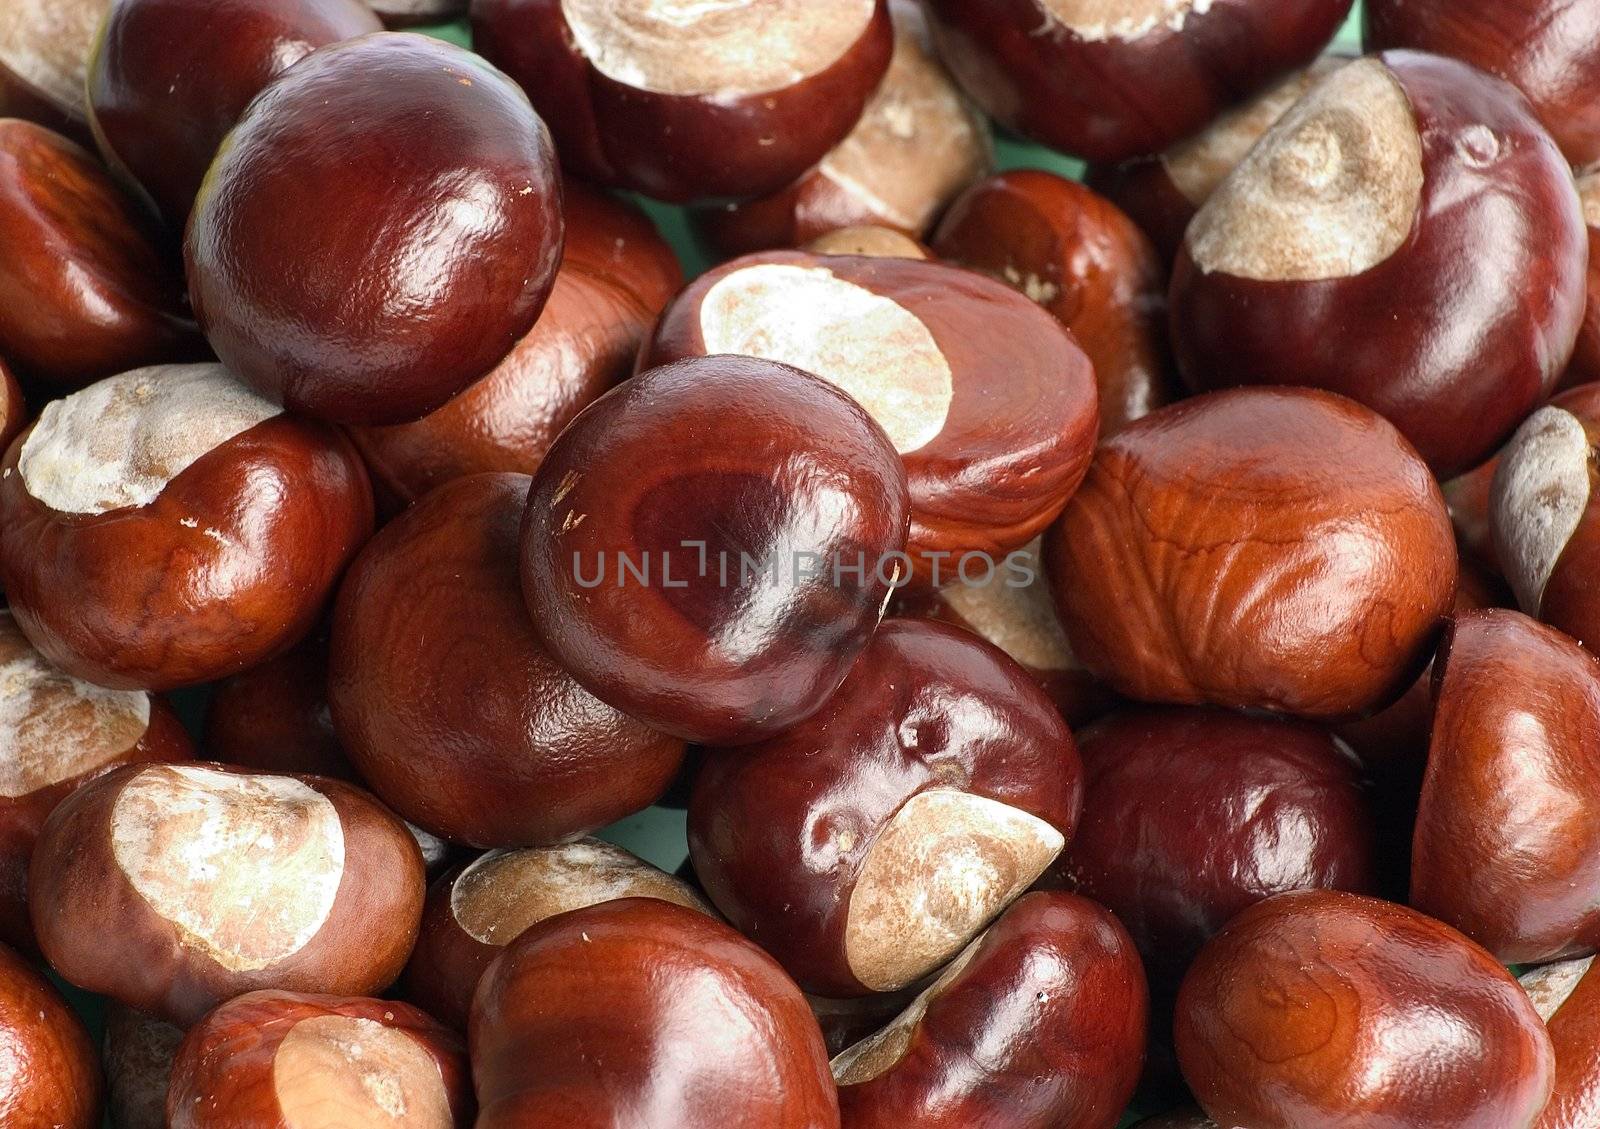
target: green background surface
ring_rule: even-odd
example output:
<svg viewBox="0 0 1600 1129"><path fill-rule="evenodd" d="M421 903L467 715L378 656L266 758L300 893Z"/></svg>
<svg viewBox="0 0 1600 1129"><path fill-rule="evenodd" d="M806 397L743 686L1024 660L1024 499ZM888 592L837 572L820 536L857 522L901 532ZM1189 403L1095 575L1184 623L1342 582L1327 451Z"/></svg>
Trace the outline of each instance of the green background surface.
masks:
<svg viewBox="0 0 1600 1129"><path fill-rule="evenodd" d="M599 832L600 837L623 846L668 872L675 870L686 858L684 812L665 808L651 808ZM1083 170L1082 162L1001 132L996 139L997 161L999 169L1041 168L1077 179ZM711 261L691 236L683 209L637 198L678 253L688 278L706 270ZM97 1044L102 1033L103 1001L57 981L90 1027ZM198 733L206 702L205 691L192 691L175 696L179 712L194 733ZM470 48L470 33L465 20L456 23L417 30ZM1359 48L1359 0L1336 42L1354 49ZM1136 1119L1130 1114L1124 1124Z"/></svg>

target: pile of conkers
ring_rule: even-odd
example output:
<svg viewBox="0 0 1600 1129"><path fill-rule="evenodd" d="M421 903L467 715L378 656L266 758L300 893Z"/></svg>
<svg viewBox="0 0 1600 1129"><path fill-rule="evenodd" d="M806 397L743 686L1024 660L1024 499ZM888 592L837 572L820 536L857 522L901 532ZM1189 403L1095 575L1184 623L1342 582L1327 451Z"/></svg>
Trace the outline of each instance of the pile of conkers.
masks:
<svg viewBox="0 0 1600 1129"><path fill-rule="evenodd" d="M1144 1115L1148 1129L1600 1129L1600 256L1600 8L1588 0L1366 0L1364 56L1329 50L1353 0L0 0L0 1124L5 1128L340 1129L1114 1129ZM1090 163L1084 182L998 164L991 123ZM682 849L631 853L614 827L650 808L682 809ZM675 205L711 267L687 274L636 195ZM477 51L397 28L453 20Z"/></svg>

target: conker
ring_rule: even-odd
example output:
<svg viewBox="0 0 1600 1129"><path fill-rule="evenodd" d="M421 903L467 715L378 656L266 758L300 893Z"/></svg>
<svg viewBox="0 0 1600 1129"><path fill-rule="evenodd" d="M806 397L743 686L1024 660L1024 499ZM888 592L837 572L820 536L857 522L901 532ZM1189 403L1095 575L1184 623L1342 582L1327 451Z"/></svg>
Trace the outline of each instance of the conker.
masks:
<svg viewBox="0 0 1600 1129"><path fill-rule="evenodd" d="M528 622L518 578L519 533L530 479L501 473L456 479L419 501L377 535L351 566L335 608L329 666L329 697L335 729L357 771L398 814L438 836L480 847L542 845L583 834L646 807L668 786L683 757L683 741L652 730L591 696L540 644Z"/></svg>
<svg viewBox="0 0 1600 1129"><path fill-rule="evenodd" d="M124 373L50 404L6 455L0 477L0 575L18 623L45 658L73 676L114 688L164 690L224 677L263 661L299 641L313 627L340 572L373 527L371 491L358 455L343 436L327 425L295 418L236 382L226 370L215 365L161 366Z"/></svg>
<svg viewBox="0 0 1600 1129"><path fill-rule="evenodd" d="M1363 46L1368 52L1404 48L1455 57L1509 81L1524 93L1572 165L1584 166L1600 160L1600 109L1592 95L1600 79L1600 10L1582 0L1368 0L1363 7Z"/></svg>
<svg viewBox="0 0 1600 1129"><path fill-rule="evenodd" d="M1313 389L1253 388L1202 396L1158 410L1103 441L1083 485L1045 539L1047 573L1073 650L1088 669L1128 697L1146 701L1272 710L1313 719L1335 719L1387 705L1418 675L1450 603L1457 577L1456 547L1439 488L1416 452L1387 421L1353 401Z"/></svg>
<svg viewBox="0 0 1600 1129"><path fill-rule="evenodd" d="M1117 1125L1139 1075L1145 1036L1145 977L1128 933L1106 909L1071 893L1040 893L1023 896L974 942L892 1024L831 1060L838 1087L844 1129L967 1129L974 1126L1004 1126L1010 1129L1109 1129Z"/></svg>
<svg viewBox="0 0 1600 1129"><path fill-rule="evenodd" d="M172 229L182 231L203 178L224 138L256 95L310 52L325 45L380 30L382 25L360 0L148 0L119 0L112 4L89 61L88 108L96 140L108 163L144 187Z"/></svg>
<svg viewBox="0 0 1600 1129"><path fill-rule="evenodd" d="M1111 200L1139 225L1152 241L1163 264L1170 264L1177 255L1190 220L1254 145L1313 85L1350 60L1347 56L1327 54L1284 77L1246 101L1220 114L1200 131L1157 153L1114 165L1093 166L1086 171L1085 183Z"/></svg>
<svg viewBox="0 0 1600 1129"><path fill-rule="evenodd" d="M474 991L483 973L504 948L533 925L555 915L618 898L652 897L711 914L710 908L688 883L661 871L621 848L591 837L549 847L491 851L441 877L429 890L418 943L403 979L407 998L451 1025L465 1029Z"/></svg>
<svg viewBox="0 0 1600 1129"><path fill-rule="evenodd" d="M216 684L207 707L202 744L209 756L224 763L272 773L304 773L358 781L334 730L328 698L328 639L320 630L286 653Z"/></svg>
<svg viewBox="0 0 1600 1129"><path fill-rule="evenodd" d="M1554 1064L1550 1038L1526 994L1493 957L1449 927L1404 907L1342 892L1304 891L1274 897L1243 911L1202 951L1185 980L1178 1000L1176 1036L1182 1071L1203 1108L1220 1126L1291 1129L1344 1125L1391 1125L1417 1129L1528 1129L1550 1095Z"/></svg>
<svg viewBox="0 0 1600 1129"><path fill-rule="evenodd" d="M771 196L704 209L694 214L698 233L724 256L805 245L839 229L868 226L881 227L920 238L953 197L992 168L994 156L988 121L964 96L934 55L923 10L915 0L890 0L895 31L894 50L888 70L851 133L797 181Z"/></svg>
<svg viewBox="0 0 1600 1129"><path fill-rule="evenodd" d="M114 1129L169 1129L166 1117L166 1106L174 1059L185 1034L182 1028L116 1003L107 1006L103 1047L107 1111Z"/></svg>
<svg viewBox="0 0 1600 1129"><path fill-rule="evenodd" d="M110 0L8 0L0 14L0 117L28 119L87 141L84 83L88 57Z"/></svg>
<svg viewBox="0 0 1600 1129"><path fill-rule="evenodd" d="M1108 162L1159 151L1199 130L1232 104L1267 86L1282 73L1310 62L1336 34L1351 7L1351 0L929 0L941 55L965 88L997 120L1036 141L1091 161Z"/></svg>
<svg viewBox="0 0 1600 1129"><path fill-rule="evenodd" d="M838 1129L838 1104L821 1035L803 996L772 960L746 939L702 913L653 898L623 898L555 916L526 931L508 946L483 977L473 1005L470 1028L474 1076L481 1110L475 1129L567 1129L576 1124L619 1125L637 1121L683 1129Z"/></svg>
<svg viewBox="0 0 1600 1129"><path fill-rule="evenodd" d="M1068 730L1050 701L1021 668L994 648L961 629L923 620L886 620L841 687L813 717L758 745L710 753L696 779L689 811L689 847L696 874L711 900L735 927L772 953L806 990L822 996L847 997L907 988L954 958L972 937L1042 874L1074 832L1082 804L1081 766Z"/></svg>
<svg viewBox="0 0 1600 1129"><path fill-rule="evenodd" d="M109 690L72 678L54 667L29 644L9 611L0 609L0 941L29 953L36 951L28 909L27 870L40 829L56 804L85 782L123 764L188 760L192 754L192 743L168 703L139 690Z"/></svg>
<svg viewBox="0 0 1600 1129"><path fill-rule="evenodd" d="M711 745L750 742L782 731L815 711L836 688L871 635L903 566L908 509L904 470L882 428L851 398L826 381L781 364L750 357L712 356L656 368L630 380L591 405L561 434L533 479L522 535L522 588L537 636L551 657L598 698L666 733Z"/></svg>
<svg viewBox="0 0 1600 1129"><path fill-rule="evenodd" d="M1573 350L1585 304L1587 236L1572 175L1557 147L1512 86L1454 60L1398 50L1352 62L1323 79L1264 135L1193 219L1174 270L1170 296L1174 346L1183 376L1197 388L1283 382L1327 388L1359 399L1394 422L1442 478L1467 470L1489 455L1531 409L1552 391Z"/></svg>
<svg viewBox="0 0 1600 1129"><path fill-rule="evenodd" d="M225 1001L190 1030L176 1054L166 1106L169 1129L467 1129L474 1107L466 1051L459 1036L404 1002L262 990Z"/></svg>
<svg viewBox="0 0 1600 1129"><path fill-rule="evenodd" d="M847 227L828 232L809 241L802 249L820 255L856 255L872 257L903 258L925 260L934 258L927 247L915 239L895 229L881 226L871 225Z"/></svg>
<svg viewBox="0 0 1600 1129"><path fill-rule="evenodd" d="M918 579L936 585L953 580L967 555L990 567L1041 532L1075 490L1092 454L1098 419L1092 364L1067 331L1033 302L993 279L936 262L768 251L732 261L697 278L667 309L639 360L642 367L719 353L754 354L817 374L852 395L881 425L903 460L911 491L911 533L907 550Z"/></svg>
<svg viewBox="0 0 1600 1129"><path fill-rule="evenodd" d="M320 49L294 66L250 104L207 175L194 207L185 246L190 298L201 327L221 360L248 383L297 412L341 423L399 423L423 416L499 364L533 325L549 293L561 254L560 184L548 133L515 84L479 58L449 44L412 34L378 33Z"/></svg>
<svg viewBox="0 0 1600 1129"><path fill-rule="evenodd" d="M1589 254L1585 311L1571 363L1561 382L1563 387L1600 380L1600 169L1589 169L1578 176L1577 184L1587 230Z"/></svg>
<svg viewBox="0 0 1600 1129"><path fill-rule="evenodd" d="M1411 904L1452 925L1508 963L1536 963L1590 952L1600 945L1600 913L1591 890L1600 867L1600 664L1573 640L1518 613L1498 609L1458 615L1435 660L1436 698L1434 724L1413 843Z"/></svg>
<svg viewBox="0 0 1600 1129"><path fill-rule="evenodd" d="M100 1129L103 1086L93 1044L78 1018L44 976L10 949L0 946L0 1044L5 1047L5 1069L0 1071L0 1114L7 1129Z"/></svg>
<svg viewBox="0 0 1600 1129"><path fill-rule="evenodd" d="M708 5L695 0L473 0L473 46L520 83L554 130L564 167L587 179L679 203L702 198L760 196L782 189L805 173L849 134L889 66L894 37L886 0L752 0Z"/></svg>
<svg viewBox="0 0 1600 1129"><path fill-rule="evenodd" d="M1586 1129L1600 1113L1600 973L1593 956L1544 966L1524 974L1519 980L1546 1024L1554 1048L1556 1065L1553 1093L1535 1125L1535 1129Z"/></svg>
<svg viewBox="0 0 1600 1129"><path fill-rule="evenodd" d="M548 301L535 326L495 369L435 411L412 423L350 429L380 489L404 506L447 480L479 472L533 473L558 434L587 405L631 372L635 356L657 315L682 284L682 272L672 250L639 208L568 180L564 188L566 241L564 256Z"/></svg>
<svg viewBox="0 0 1600 1129"><path fill-rule="evenodd" d="M324 778L253 774L219 765L126 765L79 789L54 810L41 832L29 875L32 918L41 950L64 979L187 1027L220 1001L261 987L363 994L381 989L397 977L414 943L424 895L423 864L417 844L403 824L367 794L346 783Z"/></svg>
<svg viewBox="0 0 1600 1129"><path fill-rule="evenodd" d="M1600 560L1600 509L1591 510L1591 500L1596 494L1595 444L1600 435L1600 384L1587 384L1566 391L1524 420L1497 458L1491 482L1488 511L1494 554L1523 611L1549 623L1589 646L1600 645L1600 594L1593 589L1593 569Z"/></svg>
<svg viewBox="0 0 1600 1129"><path fill-rule="evenodd" d="M90 154L72 142L30 122L0 119L0 243L7 251L0 259L0 352L18 376L58 388L75 388L132 368L194 357L199 348L194 326L182 304L183 285L157 245L151 221Z"/></svg>
<svg viewBox="0 0 1600 1129"><path fill-rule="evenodd" d="M1109 433L1175 398L1177 378L1166 345L1165 271L1146 237L1115 205L1082 185L1042 170L1020 170L996 175L969 188L949 207L931 242L940 258L989 274L1022 291L1063 322L1093 364L1099 396L1102 433Z"/></svg>

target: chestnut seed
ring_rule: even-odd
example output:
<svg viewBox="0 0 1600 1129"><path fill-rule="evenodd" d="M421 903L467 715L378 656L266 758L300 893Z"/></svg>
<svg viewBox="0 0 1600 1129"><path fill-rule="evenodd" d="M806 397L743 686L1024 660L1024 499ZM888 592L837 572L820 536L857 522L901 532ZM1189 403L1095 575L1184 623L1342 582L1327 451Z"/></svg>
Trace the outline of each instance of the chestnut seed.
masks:
<svg viewBox="0 0 1600 1129"><path fill-rule="evenodd" d="M5 1047L6 1068L0 1072L0 1109L6 1129L100 1129L103 1086L94 1047L82 1024L64 999L37 970L12 951L0 945L0 1044Z"/></svg>
<svg viewBox="0 0 1600 1129"><path fill-rule="evenodd" d="M1511 82L1527 96L1535 111L1547 127L1572 165L1581 166L1600 160L1600 107L1596 107L1592 92L1600 81L1600 12L1583 0L1400 0L1367 0L1363 8L1363 46L1368 52L1404 48L1455 57Z"/></svg>
<svg viewBox="0 0 1600 1129"><path fill-rule="evenodd" d="M227 679L215 686L207 709L202 744L209 756L224 763L272 773L321 775L357 782L357 774L334 731L328 697L328 642L325 633L317 632L284 654Z"/></svg>
<svg viewBox="0 0 1600 1129"><path fill-rule="evenodd" d="M118 0L112 6L90 57L87 89L90 124L107 163L144 188L174 231L182 231L202 180L224 137L259 92L316 48L381 29L381 24L360 0L232 0L220 5L208 0Z"/></svg>
<svg viewBox="0 0 1600 1129"><path fill-rule="evenodd" d="M1283 73L1311 61L1334 36L1351 8L1351 0L932 0L928 5L942 57L968 92L1000 122L1034 140L1091 161L1108 162L1157 152L1201 129L1228 106L1264 88Z"/></svg>
<svg viewBox="0 0 1600 1129"><path fill-rule="evenodd" d="M521 84L554 131L564 167L583 178L675 202L721 197L752 197L778 191L804 174L849 134L889 66L894 39L886 0L748 0L736 4L675 0L474 0L471 11L474 47Z"/></svg>
<svg viewBox="0 0 1600 1129"><path fill-rule="evenodd" d="M0 120L0 243L7 251L0 259L0 351L19 376L59 388L74 388L137 366L192 358L201 350L195 329L182 305L182 281L168 265L153 238L153 224L86 150L30 121Z"/></svg>
<svg viewBox="0 0 1600 1129"><path fill-rule="evenodd" d="M518 577L519 532L530 481L525 475L496 474L455 479L416 503L371 540L350 568L335 607L329 665L329 697L335 729L357 771L398 814L437 836L480 847L542 845L585 833L647 807L669 785L683 758L683 741L658 733L591 696L540 644L529 625Z"/></svg>
<svg viewBox="0 0 1600 1129"><path fill-rule="evenodd" d="M969 188L949 207L932 239L933 249L941 258L997 277L1039 303L1067 327L1092 362L1098 388L1102 434L1107 434L1175 398L1177 381L1166 343L1165 272L1146 236L1114 205L1082 185L1039 169L1001 173Z"/></svg>
<svg viewBox="0 0 1600 1129"><path fill-rule="evenodd" d="M23 118L87 141L84 85L87 62L103 16L110 6L110 0L8 0L0 14L0 118Z"/></svg>
<svg viewBox="0 0 1600 1129"><path fill-rule="evenodd" d="M934 257L924 245L895 229L878 226L855 226L842 228L825 233L806 243L802 249L818 255L849 255L926 260Z"/></svg>
<svg viewBox="0 0 1600 1129"><path fill-rule="evenodd" d="M1081 767L1069 732L1051 702L1020 667L977 637L948 625L918 620L887 620L839 689L814 716L758 745L710 753L697 777L689 809L689 847L696 874L712 901L734 926L772 953L805 990L832 998L907 988L954 958L974 935L1043 873L1075 830L1081 808Z"/></svg>
<svg viewBox="0 0 1600 1129"><path fill-rule="evenodd" d="M174 1059L185 1034L181 1028L113 1002L107 1007L103 1051L107 1087L106 1104L113 1129L169 1129L166 1117L166 1104Z"/></svg>
<svg viewBox="0 0 1600 1129"><path fill-rule="evenodd" d="M1282 78L1248 100L1222 113L1203 129L1156 154L1140 157L1120 164L1091 167L1085 177L1087 185L1106 196L1136 222L1152 241L1163 264L1170 264L1177 255L1190 220L1260 138L1316 83L1350 60L1348 56L1329 53Z"/></svg>
<svg viewBox="0 0 1600 1129"><path fill-rule="evenodd" d="M191 1029L176 1054L166 1106L170 1129L268 1129L465 1129L470 1124L473 1104L466 1050L459 1036L419 1010L396 1001L261 990L224 1002Z"/></svg>
<svg viewBox="0 0 1600 1129"><path fill-rule="evenodd" d="M706 744L739 744L780 732L821 707L871 637L894 583L902 576L908 509L904 470L883 430L850 397L825 381L784 365L749 357L700 357L644 372L590 405L559 437L533 480L522 531L522 589L537 637L549 655L596 697L664 732Z"/></svg>
<svg viewBox="0 0 1600 1129"><path fill-rule="evenodd" d="M629 373L641 343L663 307L682 285L682 271L671 248L639 208L568 180L564 188L566 247L549 299L535 326L496 368L441 407L413 423L350 429L379 487L404 506L447 480L482 471L533 474L559 432L586 406Z"/></svg>
<svg viewBox="0 0 1600 1129"><path fill-rule="evenodd" d="M220 1001L261 987L363 994L381 989L396 978L414 944L424 896L423 866L417 844L401 822L363 791L327 778L253 774L219 765L125 766L79 789L54 810L42 830L29 874L33 922L42 952L67 981L182 1025L191 1024Z"/></svg>
<svg viewBox="0 0 1600 1129"><path fill-rule="evenodd" d="M195 203L185 245L190 297L201 327L221 361L254 387L299 413L340 423L397 423L419 418L498 365L535 323L553 282L563 246L559 180L548 132L512 82L481 59L452 45L413 34L379 33L313 51L251 103L218 155Z"/></svg>
<svg viewBox="0 0 1600 1129"><path fill-rule="evenodd" d="M653 898L623 898L558 915L527 930L507 947L480 981L469 1022L474 1074L481 1111L475 1129L567 1129L574 1124L619 1125L641 1120L682 1129L838 1129L838 1104L821 1035L802 994L766 954L731 929L700 912Z"/></svg>
<svg viewBox="0 0 1600 1129"><path fill-rule="evenodd" d="M1337 719L1380 707L1397 698L1419 672L1451 600L1457 577L1456 546L1439 489L1422 460L1391 424L1357 403L1313 389L1253 388L1206 395L1158 410L1102 442L1085 482L1045 539L1046 569L1072 648L1088 669L1128 697L1146 701L1265 709L1313 719Z"/></svg>
<svg viewBox="0 0 1600 1129"><path fill-rule="evenodd" d="M1021 898L965 950L892 1024L835 1057L830 1064L839 1087L844 1129L936 1129L1002 1125L1010 1129L1108 1129L1116 1125L1132 1093L1143 1057L1146 1013L1144 975L1130 937L1108 910L1073 894L1039 892Z"/></svg>
<svg viewBox="0 0 1600 1129"><path fill-rule="evenodd" d="M993 168L994 152L987 119L969 102L934 56L924 12L914 0L889 0L895 31L894 50L888 70L851 133L800 179L773 195L693 212L696 232L723 256L809 244L838 229L867 226L887 228L909 238L922 236L951 198ZM856 253L836 250L818 253Z"/></svg>
<svg viewBox="0 0 1600 1129"><path fill-rule="evenodd" d="M1571 362L1561 381L1562 388L1600 380L1600 169L1591 168L1578 175L1577 185L1586 225L1589 249L1589 268L1587 278L1587 297L1582 323Z"/></svg>
<svg viewBox="0 0 1600 1129"><path fill-rule="evenodd" d="M1600 644L1600 594L1593 591L1593 569L1600 556L1600 498L1596 497L1595 445L1600 436L1600 384L1587 384L1566 391L1524 420L1496 460L1489 493L1489 525L1495 554L1522 610L1592 647Z"/></svg>
<svg viewBox="0 0 1600 1129"><path fill-rule="evenodd" d="M30 419L24 395L16 377L0 358L0 452L8 449L15 438L27 425Z"/></svg>
<svg viewBox="0 0 1600 1129"><path fill-rule="evenodd" d="M1435 660L1436 710L1413 846L1411 901L1417 908L1458 928L1507 963L1542 962L1593 951L1600 943L1600 912L1592 895L1592 876L1600 866L1600 714L1600 664L1567 636L1515 612L1495 609L1458 615Z"/></svg>
<svg viewBox="0 0 1600 1129"><path fill-rule="evenodd" d="M0 609L0 940L29 954L37 951L28 912L27 871L41 827L56 804L85 782L123 764L188 760L192 755L192 743L168 703L141 690L109 690L75 679L55 668L32 647L8 610Z"/></svg>
<svg viewBox="0 0 1600 1129"><path fill-rule="evenodd" d="M1184 982L1177 1007L1176 1041L1183 1072L1203 1108L1221 1126L1249 1125L1254 1129L1302 1129L1339 1125L1392 1125L1418 1129L1529 1129L1550 1093L1554 1066L1551 1042L1533 1006L1509 973L1486 952L1447 926L1404 907L1342 892L1302 891L1273 897L1242 912L1202 951Z"/></svg>
<svg viewBox="0 0 1600 1129"><path fill-rule="evenodd" d="M1556 1062L1554 1088L1551 1098L1535 1124L1535 1129L1581 1129L1593 1123L1600 1106L1600 971L1593 956L1547 965L1524 974L1520 981L1546 1025L1552 1041Z"/></svg>
<svg viewBox="0 0 1600 1129"><path fill-rule="evenodd" d="M1482 462L1553 388L1573 351L1585 302L1587 237L1571 173L1555 144L1512 86L1454 60L1402 51L1357 60L1325 77L1269 130L1194 217L1175 267L1170 294L1174 346L1183 376L1196 388L1267 383L1310 385L1350 395L1392 420L1443 478Z"/></svg>
<svg viewBox="0 0 1600 1129"><path fill-rule="evenodd" d="M1028 671L1054 702L1071 728L1087 724L1115 707L1117 695L1087 671L1072 652L1043 572L1041 541L1035 540L1011 558L1017 569L981 582L949 584L937 589L914 589L901 593L894 614L937 619L969 631L992 644Z"/></svg>
<svg viewBox="0 0 1600 1129"><path fill-rule="evenodd" d="M357 453L334 428L285 414L214 365L160 366L124 373L50 404L6 455L0 477L0 575L18 623L47 660L74 676L112 688L164 690L225 677L272 657L300 640L312 628L340 572L373 526L371 490Z"/></svg>
<svg viewBox="0 0 1600 1129"><path fill-rule="evenodd" d="M1076 488L1092 455L1097 423L1093 368L1061 324L1009 287L978 274L935 262L770 251L732 261L699 277L668 307L640 358L640 368L719 353L753 354L816 374L853 396L884 429L905 465L911 495L911 532L907 549L917 579L936 586L954 579L970 555L972 574L983 575L1043 530Z"/></svg>
<svg viewBox="0 0 1600 1129"><path fill-rule="evenodd" d="M475 989L484 972L505 947L533 925L555 915L618 898L653 897L713 915L713 911L688 883L661 871L623 849L597 839L587 838L549 847L492 851L440 878L429 891L418 942L403 979L406 997L443 1021L464 1030Z"/></svg>

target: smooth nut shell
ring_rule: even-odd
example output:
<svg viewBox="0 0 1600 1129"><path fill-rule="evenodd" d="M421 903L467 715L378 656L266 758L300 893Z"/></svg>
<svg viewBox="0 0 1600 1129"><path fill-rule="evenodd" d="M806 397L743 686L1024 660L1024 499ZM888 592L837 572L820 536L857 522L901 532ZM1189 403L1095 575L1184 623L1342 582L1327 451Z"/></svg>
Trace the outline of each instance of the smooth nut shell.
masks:
<svg viewBox="0 0 1600 1129"><path fill-rule="evenodd" d="M1349 399L1310 389L1243 389L1195 398L1148 415L1103 442L1083 486L1045 538L1047 572L1073 649L1086 666L1126 696L1146 701L1266 709L1316 719L1337 719L1392 702L1419 672L1453 595L1457 572L1455 542L1439 489L1420 458L1389 423Z"/></svg>
<svg viewBox="0 0 1600 1129"><path fill-rule="evenodd" d="M328 699L328 642L325 633L317 632L288 652L217 684L207 706L202 744L208 755L221 762L267 772L329 776L356 782L356 775L334 730Z"/></svg>
<svg viewBox="0 0 1600 1129"><path fill-rule="evenodd" d="M1410 1129L1506 1129L1530 1125L1550 1094L1554 1063L1549 1036L1518 983L1489 954L1450 928L1404 907L1339 892L1309 891L1280 895L1243 911L1202 952L1182 986L1175 1033L1183 1071L1201 1104L1218 1124L1298 1129L1345 1124L1406 1126Z"/></svg>
<svg viewBox="0 0 1600 1129"><path fill-rule="evenodd" d="M1557 1057L1553 1095L1535 1124L1535 1129L1585 1129L1600 1113L1600 1033L1600 963L1591 958L1573 965L1544 966L1520 978L1544 1018ZM1547 975L1558 981L1575 975L1577 980L1554 990L1561 998L1545 998L1536 982ZM1542 991L1550 992L1553 986L1548 984Z"/></svg>
<svg viewBox="0 0 1600 1129"><path fill-rule="evenodd" d="M668 785L682 760L683 742L648 728L591 696L542 648L526 618L517 571L519 532L530 479L503 473L453 480L409 509L368 544L349 571L336 604L329 667L329 692L335 727L357 771L402 817L444 838L483 847L547 844L587 832L647 807Z"/></svg>
<svg viewBox="0 0 1600 1129"><path fill-rule="evenodd" d="M476 1129L569 1129L575 1116L596 1124L622 1124L641 1110L656 1110L677 1129L838 1129L837 1101L820 1032L803 996L771 959L737 933L701 913L654 899L628 898L553 917L522 934L492 966L478 987L469 1030L481 1112Z"/></svg>
<svg viewBox="0 0 1600 1129"><path fill-rule="evenodd" d="M94 1047L80 1020L42 974L11 950L0 946L0 1039L6 1048L7 1069L0 1073L0 1111L7 1129L99 1129L103 1086Z"/></svg>
<svg viewBox="0 0 1600 1129"><path fill-rule="evenodd" d="M219 358L245 381L299 413L342 423L396 423L419 418L494 368L532 327L549 293L561 255L560 188L553 149L543 124L510 80L467 51L414 34L379 33L315 51L255 100L230 134L196 201L184 248L190 296L198 321Z"/></svg>

